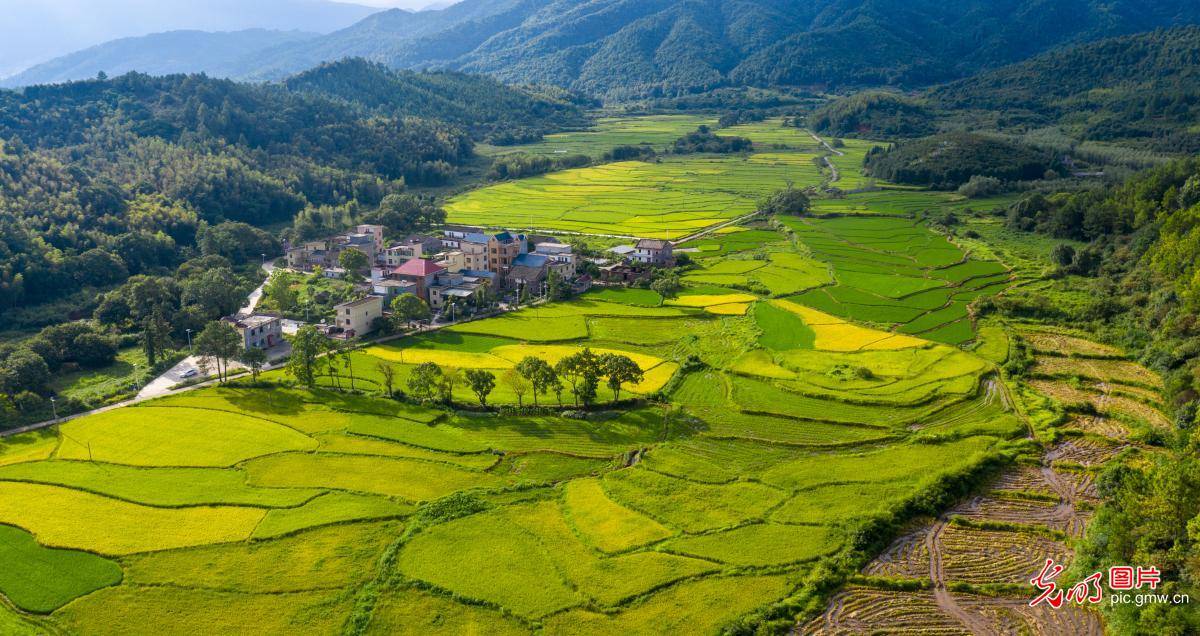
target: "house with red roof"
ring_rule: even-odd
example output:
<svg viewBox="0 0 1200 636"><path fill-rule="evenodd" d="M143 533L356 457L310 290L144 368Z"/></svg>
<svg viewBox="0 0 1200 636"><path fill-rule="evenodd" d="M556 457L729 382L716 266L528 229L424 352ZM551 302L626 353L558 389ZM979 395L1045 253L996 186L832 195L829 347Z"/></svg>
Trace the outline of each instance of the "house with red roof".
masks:
<svg viewBox="0 0 1200 636"><path fill-rule="evenodd" d="M421 258L414 258L395 268L388 277L396 280L413 282L416 286L415 293L421 298L429 302L429 289L434 286L437 276L447 270L431 261Z"/></svg>

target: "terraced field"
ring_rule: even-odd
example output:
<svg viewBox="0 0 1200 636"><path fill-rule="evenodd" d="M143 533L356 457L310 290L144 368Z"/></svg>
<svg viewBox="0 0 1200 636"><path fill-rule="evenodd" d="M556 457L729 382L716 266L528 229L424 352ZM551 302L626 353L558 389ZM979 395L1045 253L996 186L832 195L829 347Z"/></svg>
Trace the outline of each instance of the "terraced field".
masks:
<svg viewBox="0 0 1200 636"><path fill-rule="evenodd" d="M973 259L957 245L913 220L904 218L859 216L822 219L781 219L784 223L811 252L813 258L828 263L836 284L812 288L791 298L797 302L842 318L875 324L904 333L951 344L961 344L974 339L974 330L966 309L969 302L981 296L1000 292L1010 284L1011 272L1000 262Z"/></svg>
<svg viewBox="0 0 1200 636"><path fill-rule="evenodd" d="M0 592L16 606L12 619L77 633L136 632L147 623L166 634L202 631L328 633L459 633L482 629L516 633L612 634L655 628L707 634L749 612L799 592L813 564L844 552L852 529L874 515L892 514L947 473L970 472L1022 429L1019 421L980 387L992 364L962 350L905 335L878 331L784 300L700 283L670 299L642 290L610 290L359 350L351 356L355 393L350 393L350 368L313 389L232 386L191 392L70 422L50 437L33 435L0 442L0 547L17 566L0 575ZM578 420L553 414L519 416L447 411L382 398L380 364L394 367L399 388L417 363L504 371L528 354L552 361L585 348L627 354L648 372L631 391L643 404ZM714 245L736 252L757 242L733 232ZM490 402L513 405L517 397L501 385ZM453 394L463 404L474 401L464 385Z"/></svg>
<svg viewBox="0 0 1200 636"><path fill-rule="evenodd" d="M849 587L834 596L824 613L805 622L799 631L814 634L886 633L897 632L920 634L967 633L1104 634L1098 612L1069 602L1060 609L1029 606L1029 599L1013 593L995 594L997 584L1026 584L1049 559L1067 566L1071 560L1070 540L1081 536L1098 498L1094 484L1095 471L1118 454L1141 451L1120 436L1101 436L1101 426L1087 426L1069 418L1045 443L1039 466L1027 461L1002 471L986 490L966 499L934 520L913 523L886 550L863 567L864 583ZM1063 420L1063 409L1071 403L1060 401L1062 394L1071 395L1076 376L1059 373L1046 374L1047 369L1060 370L1051 361L1069 359L1087 376L1113 384L1116 377L1153 386L1158 378L1139 365L1123 359L1118 349L1041 326L1015 326L1012 337L1026 339L1039 353L1034 379L1027 379L1015 397L1018 407L1032 423ZM1132 426L1161 426L1154 418L1138 419L1130 412L1123 413ZM1156 395L1143 394L1143 407L1152 410ZM1091 419L1104 420L1109 416L1102 410Z"/></svg>

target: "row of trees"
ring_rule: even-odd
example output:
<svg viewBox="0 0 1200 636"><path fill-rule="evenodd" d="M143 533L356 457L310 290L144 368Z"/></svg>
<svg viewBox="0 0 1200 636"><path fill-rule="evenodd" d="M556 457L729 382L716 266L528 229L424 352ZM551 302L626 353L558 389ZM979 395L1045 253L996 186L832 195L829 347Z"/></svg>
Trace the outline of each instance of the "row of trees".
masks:
<svg viewBox="0 0 1200 636"><path fill-rule="evenodd" d="M636 362L626 355L607 353L599 355L586 348L579 352L563 358L553 365L543 359L533 356L524 357L514 368L506 370L498 380L516 396L519 407L523 407L526 396L531 396L534 407L539 406L539 397L553 393L562 407L564 390L568 388L576 406L589 406L595 402L601 380L605 381L612 393L614 402L618 401L623 390L627 385L642 382L645 373ZM481 406L487 406L487 399L496 386L497 378L494 373L486 370L474 369L463 372L454 368L444 368L431 361L417 365L407 380L407 387L411 395L424 401L440 400L448 404L452 402L454 389L464 382L476 394ZM394 391L391 383L394 371L383 371L387 363L380 363L380 371L385 377L385 388L389 395Z"/></svg>

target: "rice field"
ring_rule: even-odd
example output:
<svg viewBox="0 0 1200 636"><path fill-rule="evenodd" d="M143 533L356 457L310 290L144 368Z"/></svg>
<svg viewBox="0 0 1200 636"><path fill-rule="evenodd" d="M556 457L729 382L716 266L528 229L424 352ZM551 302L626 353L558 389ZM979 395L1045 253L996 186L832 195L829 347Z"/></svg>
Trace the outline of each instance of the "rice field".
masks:
<svg viewBox="0 0 1200 636"><path fill-rule="evenodd" d="M570 170L480 188L451 199L445 206L449 222L481 226L561 231L592 234L674 239L756 211L759 201L792 181L798 184L819 184L823 178L808 154L791 152L728 156L669 156L652 162L626 161Z"/></svg>
<svg viewBox="0 0 1200 636"><path fill-rule="evenodd" d="M1009 273L911 220L886 216L932 194L889 189L817 203L868 201L866 214L727 228L684 245L696 266L684 273L681 292L664 297L648 289L601 289L576 298L357 349L349 355L355 378L322 376L312 390L296 386L280 371L264 374L265 388L236 382L81 418L51 431L0 440L0 554L20 566L0 572L0 632L124 633L511 634L716 633L741 618L796 594L817 563L842 563L863 523L904 510L906 501L935 494L939 478L990 461L1026 430L990 382L1008 340L990 332L973 352L954 346L976 337L962 309L973 295L993 292ZM818 150L808 134L770 120L729 129L756 142L755 154L732 157L666 157L659 163L621 162L471 191L450 203L450 220L607 234L678 237L752 210L784 181L818 185L826 178L811 160ZM484 411L464 381L452 388L453 406L407 398L408 380L418 364L503 374L529 355L553 362L584 349L629 356L646 372L643 381L624 387L618 405L603 380L592 409L577 408L569 389L535 396L542 410L512 414L536 399L499 380ZM551 136L540 145L491 151L600 154L615 144L668 144L703 121L690 115L602 121L595 130ZM1006 537L998 538L994 573L1011 579L1017 572ZM847 180L859 179L853 163L869 146L852 143L836 162ZM382 368L394 370L397 400L384 395ZM1131 369L1110 363L1104 377L1131 379ZM1064 458L1088 452L1064 447Z"/></svg>

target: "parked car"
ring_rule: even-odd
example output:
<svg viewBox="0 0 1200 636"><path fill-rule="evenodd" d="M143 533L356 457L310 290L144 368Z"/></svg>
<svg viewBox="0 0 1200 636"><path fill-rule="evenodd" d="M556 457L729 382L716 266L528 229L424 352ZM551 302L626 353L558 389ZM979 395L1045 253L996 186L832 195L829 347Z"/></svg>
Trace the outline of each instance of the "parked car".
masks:
<svg viewBox="0 0 1200 636"><path fill-rule="evenodd" d="M197 375L198 373L197 369L191 368L181 374L181 379L186 379L191 378Z"/></svg>

